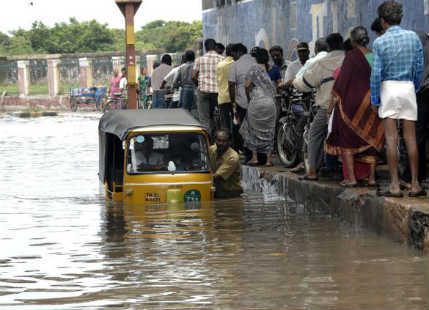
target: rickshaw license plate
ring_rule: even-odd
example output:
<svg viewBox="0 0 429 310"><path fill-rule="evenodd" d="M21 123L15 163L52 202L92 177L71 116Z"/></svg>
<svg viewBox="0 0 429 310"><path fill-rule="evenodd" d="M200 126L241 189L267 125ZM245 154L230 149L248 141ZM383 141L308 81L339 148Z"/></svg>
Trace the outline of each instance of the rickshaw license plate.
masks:
<svg viewBox="0 0 429 310"><path fill-rule="evenodd" d="M156 202L160 201L160 195L157 193L146 193L145 201Z"/></svg>

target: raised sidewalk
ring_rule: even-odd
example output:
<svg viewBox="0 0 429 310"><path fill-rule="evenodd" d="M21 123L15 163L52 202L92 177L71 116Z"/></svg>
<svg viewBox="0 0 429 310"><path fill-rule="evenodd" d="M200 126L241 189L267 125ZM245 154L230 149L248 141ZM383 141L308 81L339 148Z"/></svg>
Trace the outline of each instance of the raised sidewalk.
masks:
<svg viewBox="0 0 429 310"><path fill-rule="evenodd" d="M279 166L270 168L260 167L253 167L242 165L242 171L244 184L247 190L269 194L278 195L285 198L287 202L303 204L305 208L311 212L318 212L338 217L352 224L365 227L398 241L409 244L428 253L429 249L429 198L424 198L413 199L409 198L385 198L376 196L376 190L363 187L346 189L340 186L338 182L324 180L322 176L317 182L299 180L299 176ZM407 197L405 192L403 197Z"/></svg>

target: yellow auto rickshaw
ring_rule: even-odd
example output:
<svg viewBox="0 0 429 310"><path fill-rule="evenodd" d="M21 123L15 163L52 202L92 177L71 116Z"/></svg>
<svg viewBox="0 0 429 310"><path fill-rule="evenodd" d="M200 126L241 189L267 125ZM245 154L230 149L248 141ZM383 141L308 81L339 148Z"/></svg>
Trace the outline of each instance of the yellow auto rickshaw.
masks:
<svg viewBox="0 0 429 310"><path fill-rule="evenodd" d="M214 195L213 178L210 168L208 150L209 140L207 132L201 124L186 111L182 109L156 109L152 110L118 110L105 113L99 122L99 179L104 185L107 199L132 204L173 203L207 201L212 200Z"/></svg>

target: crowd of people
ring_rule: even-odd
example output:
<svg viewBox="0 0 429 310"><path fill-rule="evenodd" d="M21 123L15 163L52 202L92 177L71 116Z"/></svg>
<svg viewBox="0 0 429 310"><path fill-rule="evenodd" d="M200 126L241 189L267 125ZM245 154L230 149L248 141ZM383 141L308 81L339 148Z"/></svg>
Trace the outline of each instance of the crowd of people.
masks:
<svg viewBox="0 0 429 310"><path fill-rule="evenodd" d="M210 38L204 41L205 54L195 59L194 51L186 51L179 66L172 68L170 55L164 55L159 66L154 69L151 79L151 86L153 90L153 108L166 108L167 89L179 91L173 97L171 107L181 107L194 112L210 134L215 138L215 129L221 128L220 138L231 137L231 147L217 147L219 159L223 152L228 155L225 161L238 161L239 157L230 152L242 153L245 158L244 164L272 166L278 109L276 105L276 96L286 88L293 87L302 92L315 92L315 104L317 111L310 127L308 151L309 165L301 179L311 181L318 179L318 171L323 165L333 161L342 161L343 175L342 187L366 186L377 187L376 168L381 153L385 151L391 179L389 187L377 191L380 196L403 197L402 190L407 189L409 197L423 197L427 195L419 183L426 179L427 168L426 164L427 120L429 116L429 105L426 101L429 93L429 38L427 34L406 30L400 27L403 14L402 4L395 1L386 1L378 7L378 17L371 26L377 37L372 46L373 50L368 49L370 41L367 29L363 26L354 27L345 41L340 33L333 33L316 41L313 58L308 43L300 42L296 47L297 59L290 63L286 63L281 46L274 46L269 50L256 46L249 51L242 43L224 45ZM408 168L400 178L398 170L398 156L399 132L403 136L409 161ZM216 110L220 116L220 124L214 124Z"/></svg>

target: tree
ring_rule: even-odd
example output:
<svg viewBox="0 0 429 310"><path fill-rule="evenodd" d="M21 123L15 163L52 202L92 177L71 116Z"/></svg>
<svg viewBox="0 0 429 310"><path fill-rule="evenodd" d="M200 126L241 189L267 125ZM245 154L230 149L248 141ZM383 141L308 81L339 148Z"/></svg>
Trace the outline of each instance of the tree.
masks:
<svg viewBox="0 0 429 310"><path fill-rule="evenodd" d="M79 22L74 18L70 18L69 23L56 23L53 27L49 27L39 21L34 22L30 30L19 29L11 32L10 37L0 32L0 54L17 55L40 53L45 54L86 52L111 51L125 51L125 31L121 29L109 29L106 24L101 24L94 20L86 22ZM141 51L154 49L172 52L177 52L182 51L192 46L196 39L202 36L202 23L198 21L191 23L172 21L167 22L162 20L156 20L144 26L141 30L136 32L136 49Z"/></svg>
<svg viewBox="0 0 429 310"><path fill-rule="evenodd" d="M0 47L5 48L9 47L10 43L10 37L7 35L1 32L0 33Z"/></svg>
<svg viewBox="0 0 429 310"><path fill-rule="evenodd" d="M10 55L30 55L34 53L34 50L32 49L30 40L24 36L15 36L10 39L10 44L6 52Z"/></svg>
<svg viewBox="0 0 429 310"><path fill-rule="evenodd" d="M173 21L166 22L161 20L157 20L142 27L140 31L136 32L136 41L139 43L143 43L143 46L150 44L155 48L162 49L172 53L182 51L192 46L196 39L202 36L202 21L196 21L192 23Z"/></svg>

